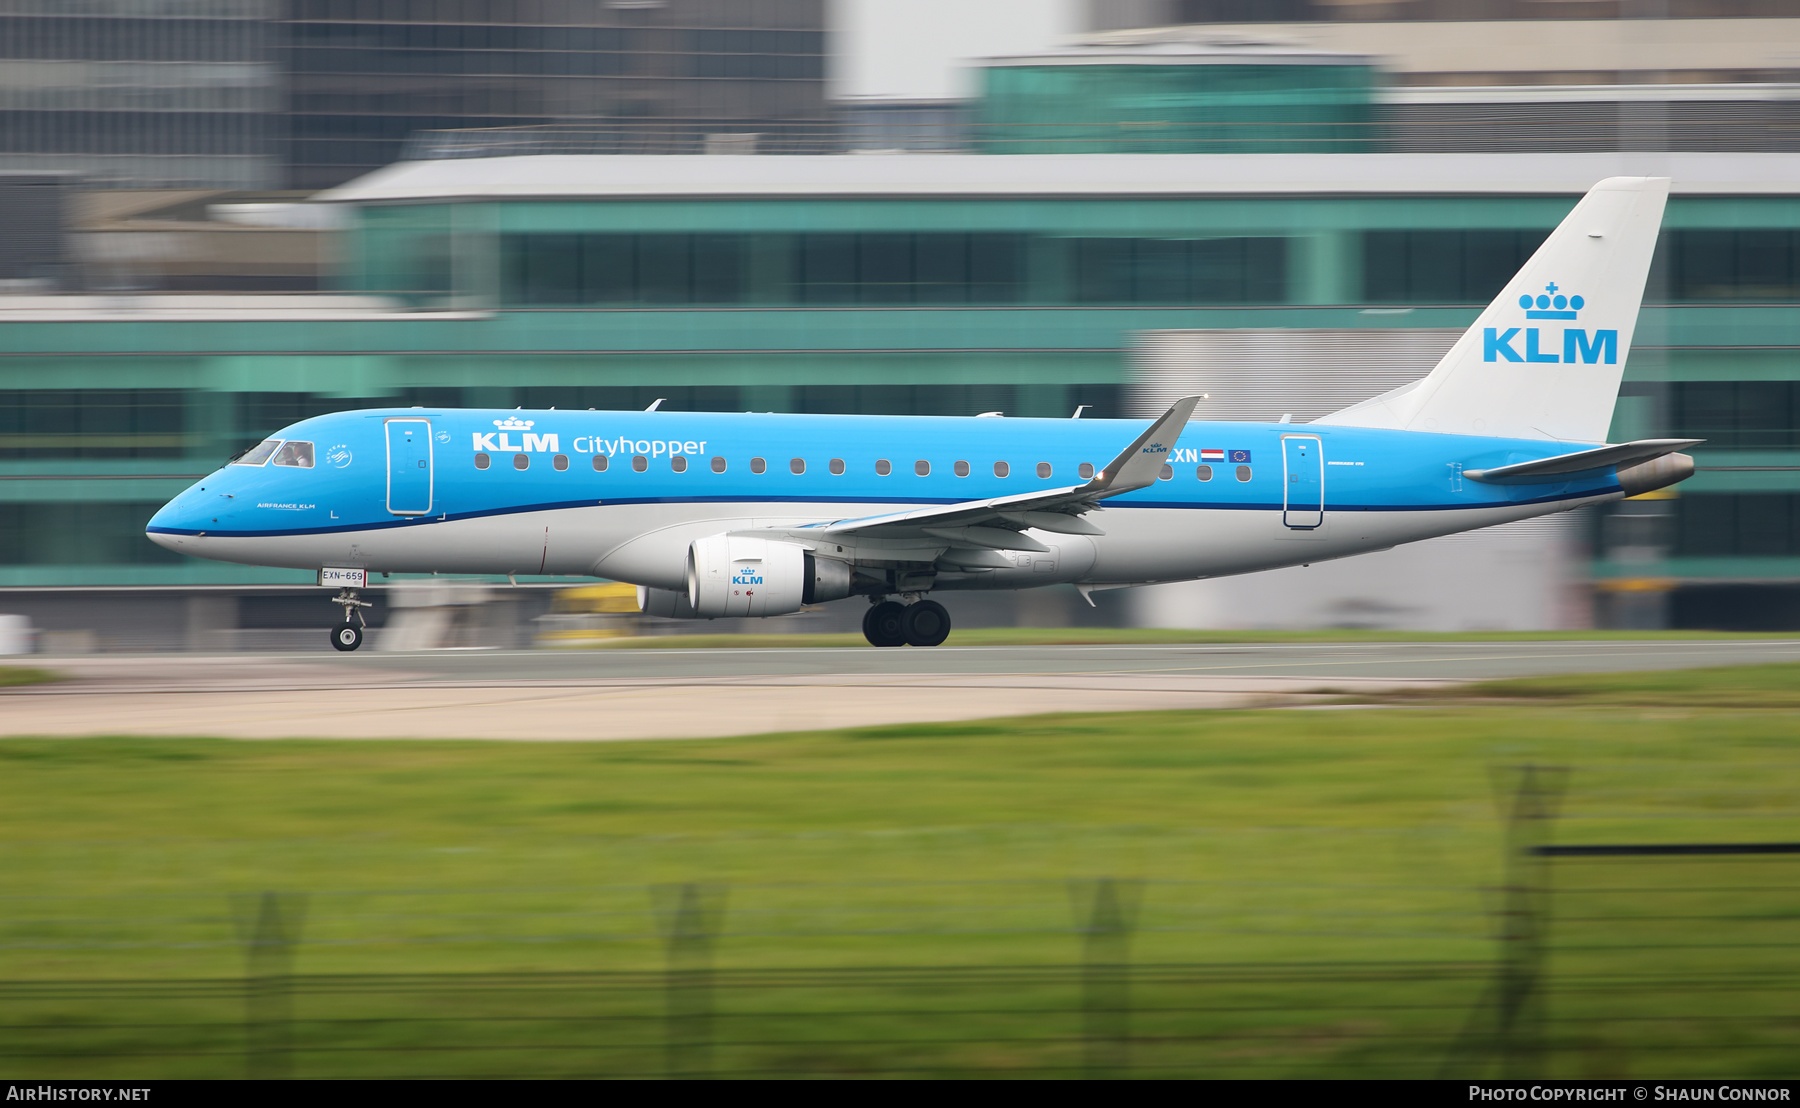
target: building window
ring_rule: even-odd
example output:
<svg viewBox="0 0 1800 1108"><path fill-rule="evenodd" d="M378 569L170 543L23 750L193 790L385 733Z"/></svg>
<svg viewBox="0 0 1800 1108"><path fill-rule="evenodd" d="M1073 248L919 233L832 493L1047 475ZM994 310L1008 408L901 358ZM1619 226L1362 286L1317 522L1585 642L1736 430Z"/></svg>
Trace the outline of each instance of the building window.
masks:
<svg viewBox="0 0 1800 1108"><path fill-rule="evenodd" d="M140 389L0 389L0 459L79 458L109 459L182 457L192 446L185 432L186 399L180 390ZM288 418L266 418L250 400L260 394L242 394L235 424L260 434L334 408L325 405ZM253 444L257 439L246 436L232 450Z"/></svg>
<svg viewBox="0 0 1800 1108"><path fill-rule="evenodd" d="M1093 238L1072 240L1075 301L1082 303L1163 303L1167 304L1278 303L1286 300L1287 240L1278 238L1172 239Z"/></svg>
<svg viewBox="0 0 1800 1108"><path fill-rule="evenodd" d="M1236 467L1235 473L1236 479L1240 482L1249 482L1252 478L1252 471L1250 466L1246 465L1240 465Z"/></svg>
<svg viewBox="0 0 1800 1108"><path fill-rule="evenodd" d="M1800 445L1800 381L1691 381L1674 383L1670 390L1670 422L1677 436L1707 439L1707 449L1788 449Z"/></svg>
<svg viewBox="0 0 1800 1108"><path fill-rule="evenodd" d="M1363 234L1363 301L1373 303L1487 303L1497 296L1547 237L1548 231L1494 230L1415 230L1407 231L1370 231Z"/></svg>
<svg viewBox="0 0 1800 1108"><path fill-rule="evenodd" d="M487 453L479 452L474 455L474 464L476 469L481 470L487 470L491 464L491 458Z"/></svg>
<svg viewBox="0 0 1800 1108"><path fill-rule="evenodd" d="M766 468L766 460L760 457L752 457L750 464L750 469L753 474L761 474L765 472Z"/></svg>
<svg viewBox="0 0 1800 1108"><path fill-rule="evenodd" d="M528 455L524 453L517 453L514 457L513 462L515 470L523 471L528 469L530 464L530 460Z"/></svg>
<svg viewBox="0 0 1800 1108"><path fill-rule="evenodd" d="M1800 493L1749 493L1719 494L1701 493L1684 495L1674 501L1676 519L1674 551L1678 556L1792 557L1800 554Z"/></svg>
<svg viewBox="0 0 1800 1108"><path fill-rule="evenodd" d="M721 456L716 456L711 459L710 468L715 473L722 473L726 472L727 466L726 460Z"/></svg>
<svg viewBox="0 0 1800 1108"><path fill-rule="evenodd" d="M634 455L632 462L632 468L635 472L642 473L647 471L648 465L648 458L642 455Z"/></svg>
<svg viewBox="0 0 1800 1108"><path fill-rule="evenodd" d="M1674 230L1665 234L1650 281L1650 289L1657 289L1663 276L1669 297L1677 301L1735 300L1740 301L1800 301L1800 231L1773 228L1741 229L1719 230Z"/></svg>
<svg viewBox="0 0 1800 1108"><path fill-rule="evenodd" d="M919 460L915 462L915 474L922 477L930 474L931 470L930 463L925 460Z"/></svg>
<svg viewBox="0 0 1800 1108"><path fill-rule="evenodd" d="M608 469L609 460L608 456L603 454L595 454L592 458L592 468L597 472L604 472Z"/></svg>
<svg viewBox="0 0 1800 1108"><path fill-rule="evenodd" d="M553 468L557 471L566 471L569 467L569 460L567 456L562 454L558 454L553 457Z"/></svg>
<svg viewBox="0 0 1800 1108"><path fill-rule="evenodd" d="M685 473L688 467L688 461L686 457L682 455L675 455L671 457L671 467L674 472L679 473Z"/></svg>
<svg viewBox="0 0 1800 1108"><path fill-rule="evenodd" d="M994 473L996 477L1005 478L1009 476L1010 470L1009 462L1001 461L994 462Z"/></svg>
<svg viewBox="0 0 1800 1108"><path fill-rule="evenodd" d="M875 470L878 475L883 476L890 475L892 467L890 461L886 459L878 459L875 464Z"/></svg>
<svg viewBox="0 0 1800 1108"><path fill-rule="evenodd" d="M1196 470L1196 477L1201 482L1210 482L1213 478L1213 468L1209 465L1199 465Z"/></svg>

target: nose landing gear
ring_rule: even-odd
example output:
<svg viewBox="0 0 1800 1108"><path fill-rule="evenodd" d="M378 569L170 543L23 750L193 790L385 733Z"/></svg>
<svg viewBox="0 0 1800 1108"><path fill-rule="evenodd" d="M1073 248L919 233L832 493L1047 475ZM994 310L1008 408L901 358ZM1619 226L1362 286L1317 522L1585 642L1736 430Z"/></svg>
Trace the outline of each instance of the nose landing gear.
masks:
<svg viewBox="0 0 1800 1108"><path fill-rule="evenodd" d="M373 603L359 599L356 589L345 587L331 602L344 608L344 622L331 631L331 645L340 652L356 650L362 643L366 625L361 609L371 607ZM354 612L355 622L351 621Z"/></svg>
<svg viewBox="0 0 1800 1108"><path fill-rule="evenodd" d="M882 600L871 605L863 620L863 633L871 645L878 647L896 647L904 645L927 647L939 645L945 641L951 628L950 615L943 606L931 600L918 600L905 604L890 600Z"/></svg>

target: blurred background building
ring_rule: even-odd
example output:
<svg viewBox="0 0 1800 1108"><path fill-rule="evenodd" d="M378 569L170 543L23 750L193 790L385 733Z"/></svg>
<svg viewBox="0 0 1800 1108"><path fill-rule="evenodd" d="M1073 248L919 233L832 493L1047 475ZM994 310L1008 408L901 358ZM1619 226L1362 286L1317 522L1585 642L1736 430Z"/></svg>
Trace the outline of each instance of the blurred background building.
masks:
<svg viewBox="0 0 1800 1108"><path fill-rule="evenodd" d="M332 613L300 574L186 561L141 538L154 507L267 431L316 411L379 404L664 408L1065 416L1146 414L1171 392L1210 391L1212 418L1304 420L1423 374L1594 179L1624 171L1676 179L1613 437L1704 436L1699 474L1671 497L1448 539L1329 566L1104 596L1099 611L1059 592L958 604L961 621L1528 629L1585 625L1800 628L1800 18L1757 0L1074 3L882 4L867 0L286 0L8 0L0 5L0 487L0 610L26 613L67 645L310 641Z"/></svg>

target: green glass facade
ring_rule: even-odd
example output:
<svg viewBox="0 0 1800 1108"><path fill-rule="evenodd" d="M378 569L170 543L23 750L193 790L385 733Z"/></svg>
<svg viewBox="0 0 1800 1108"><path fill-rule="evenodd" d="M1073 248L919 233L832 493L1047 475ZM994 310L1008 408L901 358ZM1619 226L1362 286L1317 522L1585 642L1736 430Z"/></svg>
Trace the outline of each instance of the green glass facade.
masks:
<svg viewBox="0 0 1800 1108"><path fill-rule="evenodd" d="M1302 62L1101 63L996 64L984 67L974 126L975 147L985 153L1342 153L1377 149L1375 92L1382 78L1375 65Z"/></svg>
<svg viewBox="0 0 1800 1108"><path fill-rule="evenodd" d="M316 412L373 404L638 407L664 396L665 408L1066 416L1079 403L1120 414L1133 333L1168 328L1460 328L1573 203L1568 196L1196 196L1192 197L625 199L364 205L343 236L342 292L384 297L396 307L296 319L238 309L178 320L154 308L93 318L0 323L0 585L178 584L295 581L299 574L179 560L141 539L141 525L162 501L271 429ZM1699 474L1681 488L1658 572L1685 582L1800 582L1800 295L1794 282L1800 199L1772 196L1679 196L1672 199L1613 437L1704 436ZM1643 568L1598 558L1596 577L1631 577Z"/></svg>

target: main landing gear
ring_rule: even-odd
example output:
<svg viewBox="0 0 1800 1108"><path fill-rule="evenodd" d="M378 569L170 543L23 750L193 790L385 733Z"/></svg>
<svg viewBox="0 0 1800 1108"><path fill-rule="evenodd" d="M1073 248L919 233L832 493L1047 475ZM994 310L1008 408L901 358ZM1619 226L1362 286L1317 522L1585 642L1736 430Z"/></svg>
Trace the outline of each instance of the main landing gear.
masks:
<svg viewBox="0 0 1800 1108"><path fill-rule="evenodd" d="M896 647L904 645L923 647L937 646L945 641L951 628L950 615L943 606L931 600L919 600L905 604L890 600L882 600L871 605L863 620L863 633L871 645L878 647Z"/></svg>
<svg viewBox="0 0 1800 1108"><path fill-rule="evenodd" d="M363 642L366 625L361 609L371 607L373 603L359 599L356 589L345 587L330 601L344 608L344 622L331 631L331 644L337 650L343 652L356 650ZM355 622L351 621L354 612Z"/></svg>

